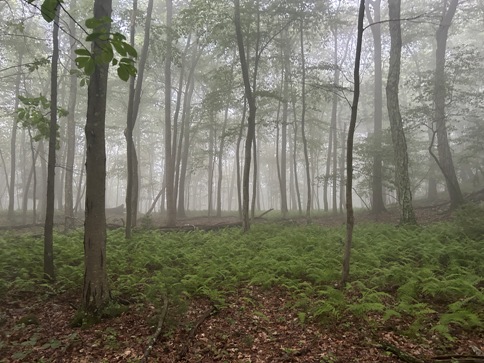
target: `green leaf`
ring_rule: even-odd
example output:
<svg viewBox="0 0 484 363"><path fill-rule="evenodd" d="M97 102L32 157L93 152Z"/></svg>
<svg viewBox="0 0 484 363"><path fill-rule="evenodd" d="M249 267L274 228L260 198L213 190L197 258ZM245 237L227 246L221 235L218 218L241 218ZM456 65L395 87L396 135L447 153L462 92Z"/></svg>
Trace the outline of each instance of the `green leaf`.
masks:
<svg viewBox="0 0 484 363"><path fill-rule="evenodd" d="M77 48L74 52L78 55L86 56L91 57L91 53L88 49L82 48L78 49Z"/></svg>
<svg viewBox="0 0 484 363"><path fill-rule="evenodd" d="M118 75L121 80L125 81L125 82L129 80L130 74L128 70L127 70L125 66L121 65L120 65L117 70Z"/></svg>
<svg viewBox="0 0 484 363"><path fill-rule="evenodd" d="M121 42L116 41L112 41L112 44L116 50L120 55L124 57L127 56L127 53L124 47L124 44Z"/></svg>
<svg viewBox="0 0 484 363"><path fill-rule="evenodd" d="M95 69L95 63L93 59L91 58L90 57L84 68L85 70L86 75L90 76L91 75L94 73Z"/></svg>
<svg viewBox="0 0 484 363"><path fill-rule="evenodd" d="M44 1L41 6L41 12L43 19L49 23L53 21L55 17L56 9L60 1L56 0L44 0Z"/></svg>
<svg viewBox="0 0 484 363"><path fill-rule="evenodd" d="M95 18L90 18L85 21L85 23L86 27L92 29L93 29L101 25L102 23L99 19Z"/></svg>
<svg viewBox="0 0 484 363"><path fill-rule="evenodd" d="M101 61L106 64L110 62L113 58L114 56L112 48L110 46L106 46L105 48L104 46L101 55Z"/></svg>
<svg viewBox="0 0 484 363"><path fill-rule="evenodd" d="M77 57L75 60L77 67L82 69L83 67L84 69L87 63L91 57L86 57L82 56L84 57Z"/></svg>
<svg viewBox="0 0 484 363"><path fill-rule="evenodd" d="M94 32L90 34L86 37L86 41L93 41L99 38L100 38L101 35L105 33L99 32Z"/></svg>
<svg viewBox="0 0 484 363"><path fill-rule="evenodd" d="M124 43L124 47L128 54L133 57L136 58L137 58L137 53L136 49L129 44L128 43Z"/></svg>

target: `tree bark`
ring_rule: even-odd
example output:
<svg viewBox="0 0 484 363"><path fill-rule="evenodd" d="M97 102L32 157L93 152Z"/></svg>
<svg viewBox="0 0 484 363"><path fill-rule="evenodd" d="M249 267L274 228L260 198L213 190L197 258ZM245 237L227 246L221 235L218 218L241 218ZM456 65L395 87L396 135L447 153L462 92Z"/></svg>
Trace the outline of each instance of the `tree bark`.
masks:
<svg viewBox="0 0 484 363"><path fill-rule="evenodd" d="M434 122L436 126L438 145L439 166L444 176L451 203L451 208L454 209L461 205L464 201L455 170L447 132L445 107L446 95L445 56L447 44L448 32L458 5L458 0L451 0L447 9L447 1L444 1L442 18L436 33L437 48L436 51L436 66L434 82Z"/></svg>
<svg viewBox="0 0 484 363"><path fill-rule="evenodd" d="M56 152L57 130L57 85L58 71L59 49L59 40L58 38L59 28L58 24L59 20L59 7L57 7L53 24L53 47L51 63L51 86L50 109L49 139L48 160L48 165L46 207L44 230L44 278L50 281L55 279L53 247L53 234L54 214L55 192L55 174Z"/></svg>
<svg viewBox="0 0 484 363"><path fill-rule="evenodd" d="M397 197L400 207L400 224L416 224L416 220L412 204L412 195L409 175L408 172L408 160L407 145L399 105L399 86L401 62L401 50L402 44L400 18L400 8L401 0L389 0L389 14L390 20L389 24L391 39L390 61L388 77L386 88L387 101L387 105L390 122L395 164L395 182L397 193Z"/></svg>
<svg viewBox="0 0 484 363"><path fill-rule="evenodd" d="M249 73L245 50L240 17L240 0L235 0L235 12L234 20L241 68L243 76L245 95L249 108L248 123L247 121L248 128L245 143L245 152L242 187L243 191L242 204L243 229L246 233L250 228L249 203L249 185L250 177L251 155L252 145L255 134L256 101L251 88Z"/></svg>
<svg viewBox="0 0 484 363"><path fill-rule="evenodd" d="M14 209L15 195L16 173L16 155L17 125L17 121L16 116L13 121L11 134L10 149L10 176L9 193L8 214L8 218L10 222L14 222ZM19 105L19 100L18 96L20 88L21 75L22 73L20 68L23 60L23 51L20 50L18 56L18 66L16 78L15 83L15 93L14 110L17 110Z"/></svg>
<svg viewBox="0 0 484 363"><path fill-rule="evenodd" d="M344 249L343 266L341 284L343 288L349 280L351 251L354 222L354 216L352 195L353 173L353 144L358 108L358 104L360 92L360 65L363 30L363 23L365 8L365 0L360 0L358 18L357 39L354 69L354 86L353 99L351 109L350 123L348 132L347 145L347 150L346 169L347 173L346 182L346 207L347 211L346 232L346 237Z"/></svg>
<svg viewBox="0 0 484 363"><path fill-rule="evenodd" d="M94 72L90 77L88 89L88 97L87 114L85 130L86 138L86 190L84 236L84 257L85 267L82 300L82 309L91 314L99 314L109 299L109 293L106 266L106 225L105 202L106 174L105 125L107 89L108 72L109 64L103 63L96 63ZM112 8L111 0L94 0L94 17L98 19L111 16ZM94 56L98 56L102 50L97 40L92 43L92 52ZM104 31L110 32L110 23L106 22L103 26Z"/></svg>
<svg viewBox="0 0 484 363"><path fill-rule="evenodd" d="M373 37L374 55L373 53L374 66L374 113L373 111L374 127L373 134L374 140L375 152L373 156L372 194L372 212L376 214L380 213L386 210L384 203L383 196L382 158L382 109L383 105L382 84L382 54L381 17L381 0L373 0L369 2L373 9L373 17L368 7L366 12L369 23L374 25L370 27Z"/></svg>
<svg viewBox="0 0 484 363"><path fill-rule="evenodd" d="M306 116L305 118L306 110L306 93L305 89L306 85L305 54L304 47L304 21L301 17L300 26L300 39L301 61L301 65L302 77L301 81L302 85L301 94L302 105L301 118L301 133L303 145L303 149L305 165L306 187L307 190L306 217L309 220L311 216L312 194L309 157L308 150L308 146L306 134Z"/></svg>
<svg viewBox="0 0 484 363"><path fill-rule="evenodd" d="M172 84L171 75L172 49L172 43L173 39L171 25L172 27L173 9L172 0L166 0L166 26L168 30L167 33L167 47L165 57L164 76L165 74L165 157L166 209L167 216L166 221L167 226L175 226L176 222L176 210L174 184L174 164L173 160L174 156L174 150L172 150L172 128L171 105Z"/></svg>

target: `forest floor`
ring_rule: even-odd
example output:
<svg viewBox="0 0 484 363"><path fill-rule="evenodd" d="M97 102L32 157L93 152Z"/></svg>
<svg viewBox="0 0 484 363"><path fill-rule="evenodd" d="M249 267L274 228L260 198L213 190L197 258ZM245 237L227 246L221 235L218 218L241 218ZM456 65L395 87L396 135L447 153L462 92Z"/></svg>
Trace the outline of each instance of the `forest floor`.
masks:
<svg viewBox="0 0 484 363"><path fill-rule="evenodd" d="M398 324L386 322L376 315L363 320L350 317L337 324L333 323L324 324L304 320L290 302L292 298L289 292L279 287L261 288L248 285L228 295L222 309L215 309L207 299L187 300L188 308L179 316L167 315L163 322L162 332L154 344L147 362L341 362L410 362L414 363L435 362L484 362L484 356L478 358L484 351L484 332L461 331L456 327L453 333L454 341L443 339L429 329L426 333L413 336L399 333L411 325L403 317ZM152 304L126 303L126 309L116 316L79 328L71 327L81 294L80 290L59 294L46 292L46 286L39 286L39 294L10 295L7 300L0 300L0 362L137 362L142 359L160 320L163 301ZM424 206L416 209L419 224L427 224L450 219L452 215L442 206L432 207ZM376 216L366 212L357 213L357 223L364 222L398 223L398 211L391 210ZM196 218L183 220L180 225L215 226L236 222L235 218ZM344 223L344 214L316 218L311 222L335 227ZM305 223L304 219L295 218L280 223ZM473 356L468 361L463 356ZM459 355L461 360L452 360Z"/></svg>

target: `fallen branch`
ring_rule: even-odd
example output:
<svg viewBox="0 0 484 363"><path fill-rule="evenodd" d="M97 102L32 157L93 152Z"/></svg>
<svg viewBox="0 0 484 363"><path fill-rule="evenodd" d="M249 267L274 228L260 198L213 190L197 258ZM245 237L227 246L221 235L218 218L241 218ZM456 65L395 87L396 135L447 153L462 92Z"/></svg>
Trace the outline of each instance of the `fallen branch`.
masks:
<svg viewBox="0 0 484 363"><path fill-rule="evenodd" d="M405 352L402 350L393 345L386 342L382 342L382 343L376 345L377 348L384 350L393 354L399 359L405 362L410 363L425 363L425 361L414 356L409 353Z"/></svg>
<svg viewBox="0 0 484 363"><path fill-rule="evenodd" d="M432 360L433 362L444 363L484 363L484 356L472 356L452 355L450 356L441 356L433 357Z"/></svg>
<svg viewBox="0 0 484 363"><path fill-rule="evenodd" d="M150 342L144 353L143 357L141 358L140 363L146 363L148 362L148 358L152 350L155 343L160 335L162 331L163 324L167 313L168 307L168 297L165 295L163 296L164 302L163 308L158 322L157 328L153 336L151 337Z"/></svg>
<svg viewBox="0 0 484 363"><path fill-rule="evenodd" d="M190 331L186 342L183 346L178 355L178 360L180 360L184 358L188 352L188 348L191 340L193 340L195 336L197 330L202 323L208 318L218 312L218 309L214 306L211 307L211 308L206 311L205 312L196 322L192 329Z"/></svg>
<svg viewBox="0 0 484 363"><path fill-rule="evenodd" d="M265 215L274 210L273 209L273 208L270 209L264 212L258 216L257 215L256 219L260 219L261 218Z"/></svg>

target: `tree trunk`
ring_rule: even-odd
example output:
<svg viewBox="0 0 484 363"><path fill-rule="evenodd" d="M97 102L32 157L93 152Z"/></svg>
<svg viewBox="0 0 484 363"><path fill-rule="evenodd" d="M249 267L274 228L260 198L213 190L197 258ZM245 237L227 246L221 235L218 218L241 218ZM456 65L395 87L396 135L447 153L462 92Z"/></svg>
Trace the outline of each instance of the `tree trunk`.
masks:
<svg viewBox="0 0 484 363"><path fill-rule="evenodd" d="M235 0L235 12L234 20L241 68L243 76L245 95L249 108L248 123L247 121L248 128L245 143L245 152L242 187L243 191L242 205L243 229L246 233L250 229L249 206L249 184L250 178L251 152L253 140L255 136L256 101L251 88L249 74L243 39L240 17L240 0Z"/></svg>
<svg viewBox="0 0 484 363"><path fill-rule="evenodd" d="M103 63L96 63L94 72L90 77L88 89L88 97L87 114L85 130L86 138L86 188L84 238L84 260L85 264L84 281L82 297L82 309L91 314L99 314L109 299L108 281L106 267L106 226L105 203L106 173L105 126L108 71L109 64ZM99 19L105 17L111 18L111 0L94 0L94 18ZM95 57L103 50L97 40L92 43L92 52ZM105 32L110 32L110 22L106 22L103 26Z"/></svg>
<svg viewBox="0 0 484 363"><path fill-rule="evenodd" d="M14 209L15 195L16 173L16 151L17 129L17 119L18 118L14 117L11 134L10 147L10 175L9 194L8 215L8 219L10 222L14 221ZM17 110L19 105L19 100L18 96L19 94L21 77L22 73L20 68L23 60L23 52L19 50L18 59L18 66L16 78L15 83L15 91L14 110Z"/></svg>
<svg viewBox="0 0 484 363"><path fill-rule="evenodd" d="M182 121L182 128L180 137L183 137L183 146L181 158L180 162L180 166L178 190L178 196L177 200L178 204L178 208L177 212L179 217L185 217L186 215L185 209L186 179L186 175L188 163L190 137L191 113L191 109L190 105L193 92L194 88L194 82L193 75L188 77L188 84L189 84L185 99L184 111Z"/></svg>
<svg viewBox="0 0 484 363"><path fill-rule="evenodd" d="M354 88L353 99L351 109L350 125L349 126L347 142L347 154L346 165L347 169L346 186L346 207L347 211L346 232L346 237L344 249L343 267L341 284L343 288L349 280L350 264L351 251L354 222L354 216L352 196L353 168L353 144L358 108L358 104L360 92L360 65L363 30L363 23L365 8L365 0L360 0L358 19L357 41L354 68Z"/></svg>
<svg viewBox="0 0 484 363"><path fill-rule="evenodd" d="M284 78L283 99L284 97L282 114L281 135L281 155L280 168L281 180L280 184L281 196L281 211L284 219L287 215L288 210L287 193L287 131L288 119L289 111L288 113L289 95L289 81L290 63L289 52L286 48L284 54Z"/></svg>
<svg viewBox="0 0 484 363"><path fill-rule="evenodd" d="M401 0L389 0L389 14L390 20L389 25L391 38L390 61L388 77L386 89L388 114L389 114L395 162L395 182L397 193L397 197L400 207L400 224L416 224L415 216L412 204L412 197L409 174L408 173L408 157L406 140L399 105L399 88L402 40L401 39L400 12L400 6Z"/></svg>
<svg viewBox="0 0 484 363"><path fill-rule="evenodd" d="M70 84L68 107L67 129L66 146L66 154L65 189L65 204L64 208L65 220L65 231L71 230L74 226L74 209L73 186L73 175L75 154L76 140L75 130L76 124L75 119L75 115L77 100L77 78L75 74L71 74L69 78ZM75 23L73 19L70 19L69 24L70 32L71 36L70 41L70 65L71 69L76 69L75 59L76 29ZM76 0L70 2L70 11L73 12L76 6Z"/></svg>
<svg viewBox="0 0 484 363"><path fill-rule="evenodd" d="M382 54L381 17L381 0L374 0L369 2L373 9L373 17L368 7L366 12L369 23L373 24L370 28L372 33L373 39L374 52L373 56L374 62L374 109L373 117L374 121L374 128L373 132L375 152L373 156L372 194L372 212L377 214L385 211L385 207L383 197L382 157L381 147L382 145L382 108L383 104L382 87Z"/></svg>
<svg viewBox="0 0 484 363"><path fill-rule="evenodd" d="M218 170L217 193L216 213L217 217L221 217L222 211L222 191L223 169L223 159L225 144L225 135L228 119L229 106L226 106L224 114L224 120L220 138L220 142L218 156Z"/></svg>
<svg viewBox="0 0 484 363"><path fill-rule="evenodd" d="M167 226L172 227L176 225L176 211L174 187L174 166L173 159L175 155L172 149L172 133L171 110L171 99L172 89L171 73L172 51L172 41L173 39L171 25L172 27L173 9L172 0L166 0L166 11L167 43L164 72L165 78L165 163L166 203L167 215L166 222Z"/></svg>
<svg viewBox="0 0 484 363"><path fill-rule="evenodd" d="M149 0L145 22L145 30L142 50L139 59L138 70L137 77L130 77L129 96L127 118L127 125L125 135L127 143L127 179L126 202L126 227L125 234L126 238L131 238L131 228L136 225L137 220L139 193L139 184L138 161L135 144L133 138L134 129L138 117L141 98L142 86L144 78L144 72L148 55L153 4L153 0ZM133 47L135 46L135 27L136 29L135 19L137 11L137 0L133 0L133 13L131 22L130 42Z"/></svg>
<svg viewBox="0 0 484 363"><path fill-rule="evenodd" d="M55 279L53 247L53 233L54 215L55 193L55 174L56 152L57 126L57 86L58 70L59 48L59 40L58 38L59 28L58 24L59 20L59 7L57 7L53 24L53 47L51 63L51 86L50 109L49 139L48 160L48 165L46 207L44 230L44 278L50 281Z"/></svg>
<svg viewBox="0 0 484 363"><path fill-rule="evenodd" d="M447 1L444 2L443 15L436 34L437 47L436 52L436 66L434 84L434 121L436 125L436 130L438 142L438 164L444 176L451 203L451 208L454 209L463 203L464 201L455 170L453 162L452 153L449 144L446 122L445 106L446 96L445 56L449 29L456 11L458 0L451 0L447 9Z"/></svg>
<svg viewBox="0 0 484 363"><path fill-rule="evenodd" d="M310 170L309 158L308 151L308 145L306 135L306 121L305 117L306 111L306 93L305 89L306 81L305 56L304 47L304 21L305 20L301 19L300 24L300 39L301 61L302 78L301 83L302 83L301 96L302 103L301 120L301 133L303 145L303 149L305 164L306 183L307 193L306 214L306 218L310 219L312 191L311 185Z"/></svg>

